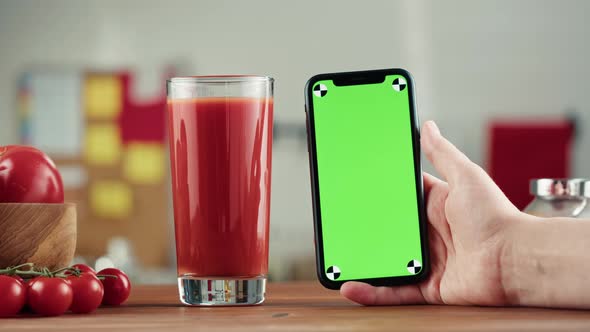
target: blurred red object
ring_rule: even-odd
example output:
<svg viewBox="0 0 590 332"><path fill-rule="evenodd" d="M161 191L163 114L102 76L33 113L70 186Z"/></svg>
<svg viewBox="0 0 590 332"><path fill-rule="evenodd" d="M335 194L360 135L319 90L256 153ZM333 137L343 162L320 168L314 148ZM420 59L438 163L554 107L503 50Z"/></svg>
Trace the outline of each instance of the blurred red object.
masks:
<svg viewBox="0 0 590 332"><path fill-rule="evenodd" d="M488 170L490 175L516 207L522 210L532 199L529 190L529 180L536 178L569 178L571 167L571 152L574 133L574 121L567 119L555 119L553 120L496 120L491 122L489 126Z"/></svg>
<svg viewBox="0 0 590 332"><path fill-rule="evenodd" d="M166 98L166 91L164 88L160 94L149 101L138 102L132 99L131 87L133 83L132 75L128 72L124 72L120 75L123 86L123 109L120 116L119 121L121 129L121 135L122 141L126 144L132 142L148 142L163 143L166 135L166 120L165 116Z"/></svg>

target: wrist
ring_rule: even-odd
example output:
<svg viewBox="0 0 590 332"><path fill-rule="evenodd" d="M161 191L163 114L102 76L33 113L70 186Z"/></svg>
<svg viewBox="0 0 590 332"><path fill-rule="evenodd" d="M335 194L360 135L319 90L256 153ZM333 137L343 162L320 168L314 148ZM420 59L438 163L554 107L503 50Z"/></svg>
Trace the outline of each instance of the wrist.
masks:
<svg viewBox="0 0 590 332"><path fill-rule="evenodd" d="M587 258L587 254L590 250L590 245L587 240L590 236L590 222L571 218L540 218L520 213L506 219L504 238L499 261L500 276L505 298L505 305L512 305L573 308L590 308L590 294L586 290L589 283L588 274L590 270L590 262Z"/></svg>
<svg viewBox="0 0 590 332"><path fill-rule="evenodd" d="M527 247L525 238L532 234L531 229L537 221L535 217L519 211L518 213L508 217L506 221L506 225L505 234L499 261L501 280L501 284L505 295L506 305L527 305L528 302L527 297L533 290L538 289L539 285L533 284L538 280L527 271L537 262L536 257L531 257L532 252L528 252Z"/></svg>

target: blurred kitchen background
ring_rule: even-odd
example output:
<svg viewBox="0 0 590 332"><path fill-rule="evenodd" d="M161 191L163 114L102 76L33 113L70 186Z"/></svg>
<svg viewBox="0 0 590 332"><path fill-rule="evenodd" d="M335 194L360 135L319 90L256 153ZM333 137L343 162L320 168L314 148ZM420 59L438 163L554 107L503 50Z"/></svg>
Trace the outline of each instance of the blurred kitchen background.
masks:
<svg viewBox="0 0 590 332"><path fill-rule="evenodd" d="M272 280L314 279L312 213L304 127L303 88L307 79L316 73L397 67L407 68L415 77L419 118L436 120L446 136L474 161L486 168L520 209L528 202L528 179L536 177L590 177L590 83L589 1L436 1L416 0L328 1L216 0L124 1L120 0L82 1L0 1L0 145L23 143L34 144L49 153L58 163L67 187L67 200L77 201L79 217L78 259L100 267L114 264L127 270L140 283L174 282L174 243L164 119L165 79L171 75L258 74L275 77L275 132L272 187L270 276ZM434 172L426 162L425 169Z"/></svg>

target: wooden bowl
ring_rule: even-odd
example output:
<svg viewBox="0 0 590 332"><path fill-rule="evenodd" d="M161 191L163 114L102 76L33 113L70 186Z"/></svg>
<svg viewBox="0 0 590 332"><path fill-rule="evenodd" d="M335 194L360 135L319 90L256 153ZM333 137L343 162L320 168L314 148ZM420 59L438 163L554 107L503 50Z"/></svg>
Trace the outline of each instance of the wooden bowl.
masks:
<svg viewBox="0 0 590 332"><path fill-rule="evenodd" d="M8 203L0 203L0 268L17 265L29 262L34 263L36 267L46 267L52 270L67 266L73 259L76 246L76 205L70 203L58 204Z"/></svg>

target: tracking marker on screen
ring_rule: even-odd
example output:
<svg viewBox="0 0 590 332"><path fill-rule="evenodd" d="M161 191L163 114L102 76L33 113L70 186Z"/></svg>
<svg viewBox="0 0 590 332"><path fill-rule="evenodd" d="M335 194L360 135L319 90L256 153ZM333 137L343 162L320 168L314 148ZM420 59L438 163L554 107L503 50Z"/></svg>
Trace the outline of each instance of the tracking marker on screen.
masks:
<svg viewBox="0 0 590 332"><path fill-rule="evenodd" d="M330 266L326 271L326 275L328 279L333 281L339 278L341 274L341 273L340 269L336 266Z"/></svg>
<svg viewBox="0 0 590 332"><path fill-rule="evenodd" d="M406 80L404 78L400 77L395 79L394 78L392 85L393 89L398 92L402 91L406 88L407 84Z"/></svg>
<svg viewBox="0 0 590 332"><path fill-rule="evenodd" d="M326 86L326 85L319 83L321 84L317 84L313 89L313 92L315 96L319 97L323 97L327 94L328 90Z"/></svg>
<svg viewBox="0 0 590 332"><path fill-rule="evenodd" d="M421 270L422 265L421 265L420 261L416 260L410 260L412 261L408 262L407 267L408 271L412 274L416 274L420 272Z"/></svg>

